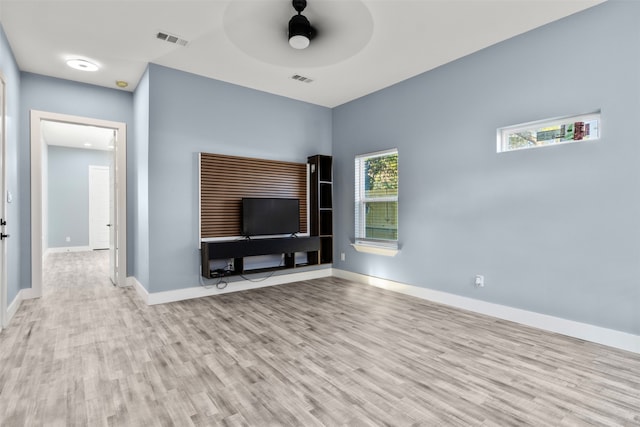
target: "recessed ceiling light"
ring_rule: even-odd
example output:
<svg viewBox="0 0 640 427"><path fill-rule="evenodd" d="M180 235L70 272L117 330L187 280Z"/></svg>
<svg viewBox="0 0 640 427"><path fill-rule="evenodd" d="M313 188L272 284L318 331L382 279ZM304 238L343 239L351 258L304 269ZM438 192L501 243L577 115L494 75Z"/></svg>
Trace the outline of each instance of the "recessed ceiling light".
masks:
<svg viewBox="0 0 640 427"><path fill-rule="evenodd" d="M87 147L91 147L93 145L90 143L84 143L83 145Z"/></svg>
<svg viewBox="0 0 640 427"><path fill-rule="evenodd" d="M124 88L128 87L128 82L120 80L117 80L116 82L116 86L120 88Z"/></svg>
<svg viewBox="0 0 640 427"><path fill-rule="evenodd" d="M77 70L86 71L96 71L100 68L96 64L86 60L82 59L70 59L66 61L68 66Z"/></svg>

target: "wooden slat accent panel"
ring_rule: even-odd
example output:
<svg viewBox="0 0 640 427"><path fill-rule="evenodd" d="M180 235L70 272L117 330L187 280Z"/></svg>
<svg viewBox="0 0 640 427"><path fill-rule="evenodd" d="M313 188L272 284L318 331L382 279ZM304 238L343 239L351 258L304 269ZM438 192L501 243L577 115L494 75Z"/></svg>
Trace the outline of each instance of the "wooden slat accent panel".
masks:
<svg viewBox="0 0 640 427"><path fill-rule="evenodd" d="M201 153L200 177L201 183L201 238L239 236L241 232L241 198L246 197L265 197L298 198L300 202L300 223L301 233L307 233L307 163L298 163Z"/></svg>

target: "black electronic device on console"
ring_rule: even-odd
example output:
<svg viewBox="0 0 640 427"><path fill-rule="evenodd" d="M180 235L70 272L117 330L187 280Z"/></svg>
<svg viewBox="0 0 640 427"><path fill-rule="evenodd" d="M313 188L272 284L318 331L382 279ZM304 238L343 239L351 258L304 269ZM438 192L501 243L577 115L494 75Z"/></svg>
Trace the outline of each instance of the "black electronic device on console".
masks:
<svg viewBox="0 0 640 427"><path fill-rule="evenodd" d="M247 237L254 236L292 234L300 232L300 216L299 199L279 198L242 198L242 222L241 231L242 235Z"/></svg>

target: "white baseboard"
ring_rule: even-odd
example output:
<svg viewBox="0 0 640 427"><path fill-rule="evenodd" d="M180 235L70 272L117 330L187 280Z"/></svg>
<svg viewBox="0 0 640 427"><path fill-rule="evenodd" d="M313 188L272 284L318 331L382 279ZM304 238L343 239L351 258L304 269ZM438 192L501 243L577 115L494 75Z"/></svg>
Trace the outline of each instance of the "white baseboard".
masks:
<svg viewBox="0 0 640 427"><path fill-rule="evenodd" d="M127 284L134 287L134 288L145 304L149 305L148 301L149 299L149 294L145 287L137 280L138 279L134 276L128 276L127 279Z"/></svg>
<svg viewBox="0 0 640 427"><path fill-rule="evenodd" d="M145 302L149 305L153 305L222 294L283 284L332 276L332 268L323 269L273 276L259 282L252 282L247 280L231 282L223 289L218 289L214 286L210 287L199 286L167 291L150 293L133 277L129 278L138 293Z"/></svg>
<svg viewBox="0 0 640 427"><path fill-rule="evenodd" d="M25 288L20 291L21 298L22 300L38 298L42 295L38 293L32 288Z"/></svg>
<svg viewBox="0 0 640 427"><path fill-rule="evenodd" d="M632 334L547 315L507 306L492 303L439 291L401 283L337 269L333 269L333 276L362 283L405 294L431 301L510 321L569 336L633 352L640 353L640 336Z"/></svg>
<svg viewBox="0 0 640 427"><path fill-rule="evenodd" d="M12 302L8 305L7 310L6 324L8 325L13 317L15 315L19 308L23 299L24 299L24 291L26 290L20 290Z"/></svg>
<svg viewBox="0 0 640 427"><path fill-rule="evenodd" d="M93 250L88 246L75 246L71 247L53 247L47 248L44 254L45 257L50 254L55 253L78 252L82 252L89 251Z"/></svg>

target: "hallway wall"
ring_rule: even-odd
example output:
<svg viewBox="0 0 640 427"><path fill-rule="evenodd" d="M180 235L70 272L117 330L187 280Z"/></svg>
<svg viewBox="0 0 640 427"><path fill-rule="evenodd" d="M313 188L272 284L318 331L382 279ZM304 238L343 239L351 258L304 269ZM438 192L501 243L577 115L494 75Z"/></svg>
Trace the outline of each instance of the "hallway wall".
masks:
<svg viewBox="0 0 640 427"><path fill-rule="evenodd" d="M48 146L48 248L89 246L89 166L109 166L112 152L100 150L81 149L57 146ZM66 242L66 237L70 237L70 241Z"/></svg>

